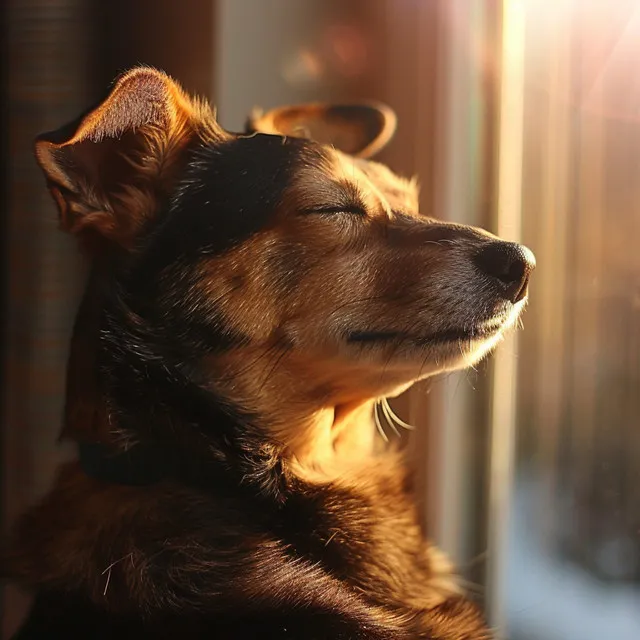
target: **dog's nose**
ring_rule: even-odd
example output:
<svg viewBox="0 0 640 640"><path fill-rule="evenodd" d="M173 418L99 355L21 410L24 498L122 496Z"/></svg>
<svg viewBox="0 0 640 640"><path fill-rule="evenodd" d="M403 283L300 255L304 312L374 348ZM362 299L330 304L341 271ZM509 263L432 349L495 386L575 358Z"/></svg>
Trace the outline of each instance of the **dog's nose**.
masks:
<svg viewBox="0 0 640 640"><path fill-rule="evenodd" d="M530 275L536 264L534 254L526 247L515 243L496 241L488 244L476 254L476 264L485 274L499 281L504 289L504 296L514 304L526 297Z"/></svg>

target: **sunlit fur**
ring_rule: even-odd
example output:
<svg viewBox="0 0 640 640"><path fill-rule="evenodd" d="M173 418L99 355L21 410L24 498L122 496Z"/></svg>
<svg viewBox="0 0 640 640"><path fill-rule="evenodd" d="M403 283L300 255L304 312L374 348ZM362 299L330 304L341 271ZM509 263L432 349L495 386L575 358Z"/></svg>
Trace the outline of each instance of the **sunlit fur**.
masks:
<svg viewBox="0 0 640 640"><path fill-rule="evenodd" d="M516 321L526 301L478 266L478 253L497 239L481 229L439 222L419 215L417 185L364 156L387 140L395 123L387 108L298 107L262 121L286 125L288 116L300 118L326 139L310 140L259 131L259 118L241 135L222 131L207 106L193 101L165 74L143 67L124 75L104 102L71 126L39 138L36 155L60 210L62 228L77 235L93 261L92 275L78 315L71 347L64 435L79 441L102 442L108 450L160 457L168 464L163 478L140 486L90 477L75 463L64 466L50 493L18 522L4 558L6 574L39 595L28 628L54 630L57 634L99 637L328 640L365 639L485 640L491 636L477 608L465 597L443 556L423 538L412 497L412 481L399 451L380 445L374 409L380 398L399 394L421 378L478 362ZM341 151L340 138L362 153L357 158Z"/></svg>

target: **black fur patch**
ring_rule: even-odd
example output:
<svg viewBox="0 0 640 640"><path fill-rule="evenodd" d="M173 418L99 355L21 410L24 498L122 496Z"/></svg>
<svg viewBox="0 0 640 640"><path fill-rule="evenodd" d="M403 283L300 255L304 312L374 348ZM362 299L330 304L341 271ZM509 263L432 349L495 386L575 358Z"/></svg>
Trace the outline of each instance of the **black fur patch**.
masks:
<svg viewBox="0 0 640 640"><path fill-rule="evenodd" d="M318 164L323 158L322 147L300 139L257 134L249 137L240 137L219 145L203 145L194 150L188 169L166 211L152 231L132 275L142 283L148 274L160 274L170 263L193 264L203 255L218 255L242 242L268 225L296 171L308 164Z"/></svg>
<svg viewBox="0 0 640 640"><path fill-rule="evenodd" d="M163 450L168 446L168 455L174 457L178 463L170 470L197 485L217 484L223 472L250 479L258 492L278 498L280 481L275 451L264 442L264 435L254 416L232 405L204 387L198 365L201 354L189 352L184 344L167 338L164 327L157 327L132 312L114 290L105 305L98 362L104 378L104 390L110 399L112 419L120 429L131 430L144 439ZM217 336L212 332L211 343L216 346ZM201 452L203 458L199 459L195 452Z"/></svg>
<svg viewBox="0 0 640 640"><path fill-rule="evenodd" d="M236 138L221 145L202 145L193 151L186 174L177 187L176 193L147 232L133 261L128 262L118 278L119 286L131 310L148 320L176 344L187 341L191 351L201 354L232 348L247 343L248 337L231 330L211 307L205 316L200 309L193 310L191 301L185 298L185 293L198 277L194 270L202 256L219 256L271 224L276 209L295 173L304 165L318 163L323 157L323 149L313 143L299 139L257 134L252 136ZM287 291L296 285L300 274L300 263L293 251L288 254L279 252L277 269L278 284ZM241 290L242 281L236 281L231 288Z"/></svg>

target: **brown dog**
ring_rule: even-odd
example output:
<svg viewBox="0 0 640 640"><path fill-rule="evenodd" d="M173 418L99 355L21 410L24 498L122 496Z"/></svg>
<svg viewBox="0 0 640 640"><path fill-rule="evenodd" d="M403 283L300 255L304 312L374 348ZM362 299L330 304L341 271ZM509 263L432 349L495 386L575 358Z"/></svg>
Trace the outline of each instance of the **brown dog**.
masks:
<svg viewBox="0 0 640 640"><path fill-rule="evenodd" d="M164 73L140 67L121 77L105 101L72 125L37 140L36 153L66 229L77 236L92 257L93 271L75 328L70 357L65 435L80 442L80 462L64 466L50 494L17 523L8 554L8 575L38 595L20 638L51 638L380 639L483 640L491 636L477 609L463 596L441 555L422 539L401 454L377 447L374 405L380 398L397 394L422 377L473 364L494 346L522 311L535 258L525 247L501 241L480 229L438 222L417 215L417 186L367 159L391 138L395 116L383 106L300 106L256 115L243 135L222 131L207 105L191 99Z"/></svg>

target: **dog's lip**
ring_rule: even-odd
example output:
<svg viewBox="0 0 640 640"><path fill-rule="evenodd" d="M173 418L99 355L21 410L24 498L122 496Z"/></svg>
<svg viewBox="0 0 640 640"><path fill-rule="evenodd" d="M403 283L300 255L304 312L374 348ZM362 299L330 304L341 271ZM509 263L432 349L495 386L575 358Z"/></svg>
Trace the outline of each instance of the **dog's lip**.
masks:
<svg viewBox="0 0 640 640"><path fill-rule="evenodd" d="M396 342L401 341L414 343L418 346L423 346L468 340L482 340L493 336L501 330L505 322L505 318L493 319L476 324L473 328L453 328L439 331L424 335L417 335L402 331L380 330L350 331L347 335L347 342L361 344L387 342Z"/></svg>
<svg viewBox="0 0 640 640"><path fill-rule="evenodd" d="M422 337L410 338L416 344L420 346L425 346L435 344L486 339L496 334L500 329L502 325L492 327L477 327L470 329L454 329L441 331L427 336Z"/></svg>

